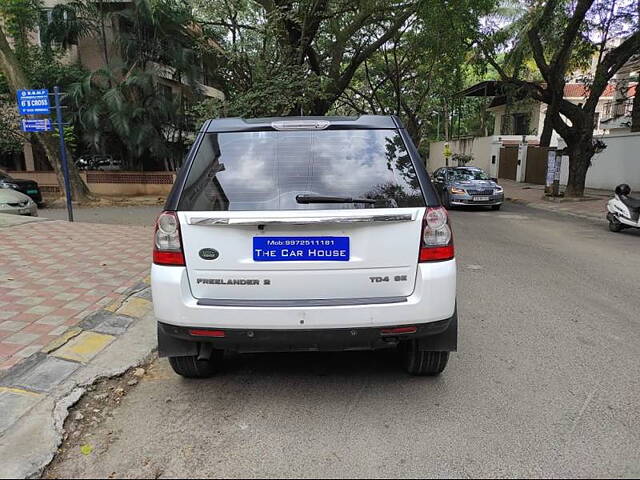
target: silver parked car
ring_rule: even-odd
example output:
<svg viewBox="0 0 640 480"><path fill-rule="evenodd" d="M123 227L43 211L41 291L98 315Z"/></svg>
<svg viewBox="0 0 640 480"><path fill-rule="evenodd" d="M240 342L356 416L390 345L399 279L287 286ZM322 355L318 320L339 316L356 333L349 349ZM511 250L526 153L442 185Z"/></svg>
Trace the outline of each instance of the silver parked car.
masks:
<svg viewBox="0 0 640 480"><path fill-rule="evenodd" d="M454 206L472 205L477 206L489 206L495 210L499 210L504 200L504 188L497 184L496 179L492 179L482 169L475 167L443 167L433 172L433 183L440 196L443 206L450 208Z"/></svg>
<svg viewBox="0 0 640 480"><path fill-rule="evenodd" d="M8 188L0 188L0 213L8 214L25 215L38 216L36 203L28 196L18 191Z"/></svg>

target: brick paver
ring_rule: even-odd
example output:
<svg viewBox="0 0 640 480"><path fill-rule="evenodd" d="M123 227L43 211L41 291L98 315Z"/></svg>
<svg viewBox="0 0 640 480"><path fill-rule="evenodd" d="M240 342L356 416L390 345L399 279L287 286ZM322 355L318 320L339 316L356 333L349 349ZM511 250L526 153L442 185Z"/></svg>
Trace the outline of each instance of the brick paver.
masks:
<svg viewBox="0 0 640 480"><path fill-rule="evenodd" d="M24 358L36 352L70 327L77 325L84 317L122 298L124 292L139 283L149 272L152 227L72 223L61 221L44 221L10 226L0 226L0 374Z"/></svg>

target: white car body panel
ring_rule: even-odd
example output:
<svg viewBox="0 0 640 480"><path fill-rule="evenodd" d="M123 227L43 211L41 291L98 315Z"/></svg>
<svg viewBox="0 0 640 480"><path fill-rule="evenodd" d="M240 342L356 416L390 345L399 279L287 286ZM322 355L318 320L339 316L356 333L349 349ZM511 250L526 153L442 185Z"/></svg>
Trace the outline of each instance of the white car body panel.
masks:
<svg viewBox="0 0 640 480"><path fill-rule="evenodd" d="M456 297L456 260L418 264L414 291L405 302L388 304L284 307L251 307L201 306L192 294L186 267L152 265L151 273L152 292L155 315L158 321L177 326L240 329L316 329L349 328L429 323L451 318L454 312Z"/></svg>
<svg viewBox="0 0 640 480"><path fill-rule="evenodd" d="M26 215L37 216L37 205L30 197L18 191L6 188L0 188L0 213L7 214Z"/></svg>
<svg viewBox="0 0 640 480"><path fill-rule="evenodd" d="M355 342L359 348L389 348L403 341L431 336L432 344L419 343L422 350L433 346L433 353L457 349L456 262L447 218L420 162L396 118L362 116L357 119L338 117L283 120L287 129L268 119L214 119L203 128L204 133L167 202L165 214L159 217L151 276L154 311L159 325L159 352L168 357L207 355L206 345L221 349L261 349L253 340L254 329L280 332L262 332L265 348L295 349L302 340L303 348L347 348L357 334L349 329L365 329L365 343ZM289 247L299 244L263 242L268 237L281 237L283 242L310 241L294 260ZM436 322L440 324L394 332L378 332L377 328L419 326ZM333 255L334 247L344 250L345 240L335 237L348 237L349 255ZM427 229L424 222L430 207L434 209ZM316 253L316 244L325 249ZM334 128L324 130L330 122Z"/></svg>
<svg viewBox="0 0 640 480"><path fill-rule="evenodd" d="M257 217L256 212L178 212L191 294L197 299L331 299L408 296L414 291L421 230L425 207L417 208L278 211L262 212ZM350 261L253 261L253 237L349 237ZM213 260L201 259L199 251L206 248L216 249L221 256ZM212 217L217 222L229 219L230 224L196 224ZM255 225L236 225L244 220L246 224L254 220L265 223L262 229ZM252 279L256 284L236 285L233 280ZM387 221L391 218L408 218L408 220ZM387 281L372 280L373 276ZM220 280L232 282L223 285ZM213 285L206 281L219 281Z"/></svg>

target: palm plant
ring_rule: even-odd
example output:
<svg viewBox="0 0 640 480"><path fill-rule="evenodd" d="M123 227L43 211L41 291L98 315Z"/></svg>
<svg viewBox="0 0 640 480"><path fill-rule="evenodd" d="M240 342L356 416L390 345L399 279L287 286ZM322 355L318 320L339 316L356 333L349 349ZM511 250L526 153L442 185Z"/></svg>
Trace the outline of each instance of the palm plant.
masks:
<svg viewBox="0 0 640 480"><path fill-rule="evenodd" d="M191 30L191 12L183 3L171 0L134 0L128 8L112 13L109 20L119 30L110 50L118 52L104 67L88 74L83 80L72 85L70 89L70 100L84 141L93 151L114 153L121 157L128 168L141 167L144 159L164 160L168 168L184 151L186 122L184 105L187 100L185 88L177 95L168 95L159 82L160 77L169 78L173 84L195 86L198 73L198 63L194 52L195 38Z"/></svg>

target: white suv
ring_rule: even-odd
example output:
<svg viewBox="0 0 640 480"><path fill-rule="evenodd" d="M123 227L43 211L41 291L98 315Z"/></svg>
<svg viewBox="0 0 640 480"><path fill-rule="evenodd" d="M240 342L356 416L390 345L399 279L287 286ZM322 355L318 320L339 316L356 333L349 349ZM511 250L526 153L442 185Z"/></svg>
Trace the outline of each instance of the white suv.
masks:
<svg viewBox="0 0 640 480"><path fill-rule="evenodd" d="M152 267L152 291L158 327L159 355L168 357L175 372L186 377L207 377L219 370L225 350L237 352L359 350L398 347L406 371L418 375L437 375L445 369L450 351L457 349L456 272L452 235L446 210L442 207L412 141L398 119L390 116L213 119L203 126L157 222Z"/></svg>

